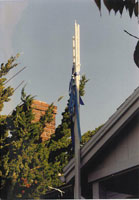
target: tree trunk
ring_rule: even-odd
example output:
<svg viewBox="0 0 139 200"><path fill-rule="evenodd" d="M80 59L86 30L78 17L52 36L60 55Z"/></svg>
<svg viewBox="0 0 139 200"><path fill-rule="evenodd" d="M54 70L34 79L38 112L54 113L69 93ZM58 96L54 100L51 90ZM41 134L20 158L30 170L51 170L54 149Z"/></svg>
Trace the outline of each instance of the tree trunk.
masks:
<svg viewBox="0 0 139 200"><path fill-rule="evenodd" d="M7 200L14 200L14 192L15 182L11 181L11 183L9 184L7 196Z"/></svg>

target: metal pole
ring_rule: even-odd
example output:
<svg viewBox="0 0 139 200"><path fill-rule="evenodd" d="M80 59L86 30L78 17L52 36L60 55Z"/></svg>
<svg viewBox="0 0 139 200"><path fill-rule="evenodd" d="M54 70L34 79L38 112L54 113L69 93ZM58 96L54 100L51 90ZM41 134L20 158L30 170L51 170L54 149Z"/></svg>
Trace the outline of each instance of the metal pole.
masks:
<svg viewBox="0 0 139 200"><path fill-rule="evenodd" d="M74 134L75 140L75 177L74 194L74 199L80 199L81 197L81 188L80 171L80 140L78 132L78 125L77 118L77 114L75 111L74 126L74 130L75 136ZM76 20L75 22L75 37L73 39L73 61L75 60L74 71L76 75L75 76L75 82L77 90L77 102L78 110L80 109L79 96L79 91L80 77L79 72L80 74L80 28L79 24L76 23ZM75 48L75 53L74 51ZM74 45L75 43L75 47ZM75 55L75 59L74 58Z"/></svg>

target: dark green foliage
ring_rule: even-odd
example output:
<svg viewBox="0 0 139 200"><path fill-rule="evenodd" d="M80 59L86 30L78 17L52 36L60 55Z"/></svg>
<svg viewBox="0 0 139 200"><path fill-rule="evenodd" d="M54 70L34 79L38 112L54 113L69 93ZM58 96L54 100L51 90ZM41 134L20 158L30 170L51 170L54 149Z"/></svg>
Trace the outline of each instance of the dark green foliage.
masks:
<svg viewBox="0 0 139 200"><path fill-rule="evenodd" d="M57 180L55 178L55 171L49 163L48 165L49 150L47 141L42 143L40 136L46 123L50 123L53 118L53 104L49 106L49 107L44 116L40 120L39 122L35 123L31 122L34 118L32 111L31 104L33 99L30 95L26 96L23 88L21 97L22 103L18 106L16 108L10 116L0 116L0 147L1 145L0 152L1 157L0 162L0 179L1 177L0 192L1 198L9 199L11 200L17 198L37 198L41 195L46 193L47 190L49 190L49 186L56 185ZM1 65L0 76L0 111L2 110L4 103L10 100L9 97L13 94L14 90L10 87L4 87L7 79L3 77L13 68L18 65L13 63L19 55L15 56L16 57L11 57L5 65L3 64Z"/></svg>
<svg viewBox="0 0 139 200"><path fill-rule="evenodd" d="M1 183L0 190L1 198L4 198L10 200L18 198L24 199L25 198L29 198L33 199L38 198L46 194L47 191L54 187L57 188L63 184L59 177L62 175L63 168L69 161L73 156L72 146L71 141L71 122L70 117L67 106L62 114L63 118L61 123L56 129L55 133L49 141L42 142L40 138L41 133L42 133L46 123L50 123L53 118L53 104L50 105L45 113L45 115L40 118L39 122L33 122L34 117L31 106L33 97L25 94L24 89L22 89L21 95L21 99L22 103L17 106L10 116L0 116L0 132L1 136L0 140L1 150L1 156L0 173ZM84 88L87 81L84 75L80 82L80 94L82 97L85 93ZM10 64L12 70L12 68L17 65L11 65L12 63L16 57L12 58L10 62L5 67L5 71L2 66L1 75L6 75L6 70L8 71L10 67L9 66ZM88 133L83 137L82 144L84 144L92 136L92 132ZM12 92L8 94L6 99L2 99L0 95L0 104L3 106L4 101L7 101ZM2 85L2 90L4 90L4 85Z"/></svg>
<svg viewBox="0 0 139 200"><path fill-rule="evenodd" d="M54 174L54 172L51 167L48 163L49 151L48 146L48 142L41 142L40 136L46 123L50 123L52 119L53 113L53 105L50 105L44 116L40 120L39 122L33 123L34 115L33 115L31 106L33 98L30 95L26 96L23 88L21 98L22 104L16 107L11 116L7 117L7 125L10 132L10 138L7 138L7 147L8 145L7 154L3 155L2 164L2 172L1 176L5 183L1 189L1 194L6 190L7 184L8 186L6 195L8 199L21 198L38 198L41 194L45 194L48 189L48 186L52 186L52 181Z"/></svg>
<svg viewBox="0 0 139 200"><path fill-rule="evenodd" d="M21 97L22 103L18 105L10 116L5 116L1 117L0 121L1 135L4 134L4 140L1 136L1 169L0 173L1 179L1 186L0 190L1 194L1 197L9 199L20 198L38 198L42 195L46 193L51 187L58 187L63 184L59 178L61 176L63 167L66 165L73 155L71 142L70 119L68 108L65 109L61 125L58 126L55 133L49 141L41 142L40 136L46 123L50 123L53 117L53 104L51 104L43 117L41 117L40 121L35 123L32 122L34 118L31 105L33 97L24 93L24 88L21 93ZM84 86L87 81L84 75L81 81L80 94L84 96ZM7 72L3 70L1 74L5 74ZM10 138L8 135L8 130L10 134ZM8 65L5 66L9 69Z"/></svg>
<svg viewBox="0 0 139 200"><path fill-rule="evenodd" d="M70 116L68 110L68 108L66 108L64 112L62 114L63 118L61 124L56 129L55 133L52 137L49 143L50 153L49 162L52 162L53 164L57 162L59 163L60 170L59 173L62 173L62 170L63 168L68 162L71 158L72 157L72 153L71 136L71 131L70 127L71 125Z"/></svg>
<svg viewBox="0 0 139 200"><path fill-rule="evenodd" d="M90 79L87 80L85 75L84 74L81 78L80 83L80 96L84 96L85 94L85 85L89 80Z"/></svg>
<svg viewBox="0 0 139 200"><path fill-rule="evenodd" d="M3 188L6 188L6 180L7 180L5 176L3 176L4 172L5 174L4 165L7 161L7 153L9 149L9 144L8 131L7 120L7 116L5 115L0 115L0 179L0 190ZM18 53L15 57L11 57L6 64L2 63L1 65L0 72L0 112L2 111L4 104L4 103L9 101L10 99L10 98L14 92L14 90L12 87L8 86L7 85L7 88L5 84L7 80L6 76L10 71L12 69L18 65L15 62L19 55ZM7 190L3 189L4 193L7 192L5 191Z"/></svg>
<svg viewBox="0 0 139 200"><path fill-rule="evenodd" d="M67 106L62 114L62 119L61 123L56 129L55 133L52 137L48 145L49 145L50 154L49 159L49 163L53 163L52 164L55 169L57 166L57 172L58 170L57 176L59 175L59 177L62 173L63 168L67 165L70 159L74 156L73 151L71 139L71 121L69 111ZM86 77L83 75L80 82L80 96L83 96L85 93L85 85L87 82ZM57 177L58 183L59 184L55 186L59 186L63 184L58 177Z"/></svg>
<svg viewBox="0 0 139 200"><path fill-rule="evenodd" d="M4 63L1 64L0 73L0 110L1 112L4 105L4 102L7 102L11 99L8 97L12 96L12 95L14 91L14 89L9 86L10 87L6 87L5 84L5 83L7 79L5 77L11 69L12 69L17 66L17 63L14 63L19 56L19 54L18 54L14 57L12 56L5 65Z"/></svg>
<svg viewBox="0 0 139 200"><path fill-rule="evenodd" d="M88 131L82 136L81 143L83 145L88 142L91 138L91 137L95 135L96 133L103 125L100 126L94 130L92 131Z"/></svg>

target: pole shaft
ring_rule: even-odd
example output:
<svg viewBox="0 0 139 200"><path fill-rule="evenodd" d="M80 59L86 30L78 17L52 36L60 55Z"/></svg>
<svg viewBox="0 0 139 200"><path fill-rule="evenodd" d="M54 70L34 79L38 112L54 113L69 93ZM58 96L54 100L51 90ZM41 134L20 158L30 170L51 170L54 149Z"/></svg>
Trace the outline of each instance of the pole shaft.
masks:
<svg viewBox="0 0 139 200"><path fill-rule="evenodd" d="M74 199L80 199L81 195L81 189L80 172L80 140L78 132L78 126L77 117L77 113L75 112L74 124L75 142L75 178L74 195ZM75 66L74 64L75 68L74 71L76 75L75 76L75 81L77 92L77 101L78 111L80 108L79 97L79 93L80 75L79 76L80 68L80 49L79 51L80 45L80 29L79 25L75 22Z"/></svg>

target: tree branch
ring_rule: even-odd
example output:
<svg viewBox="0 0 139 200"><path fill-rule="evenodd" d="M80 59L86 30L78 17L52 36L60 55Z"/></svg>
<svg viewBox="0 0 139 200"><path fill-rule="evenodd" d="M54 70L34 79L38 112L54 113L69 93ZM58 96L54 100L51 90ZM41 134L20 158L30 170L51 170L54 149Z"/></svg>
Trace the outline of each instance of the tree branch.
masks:
<svg viewBox="0 0 139 200"><path fill-rule="evenodd" d="M124 30L124 32L133 37L139 40L139 38L138 37L133 35L128 32L129 31Z"/></svg>
<svg viewBox="0 0 139 200"><path fill-rule="evenodd" d="M48 186L49 188L57 191L61 193L61 197L63 194L64 192L65 194L65 192L57 188L51 187L53 186Z"/></svg>

